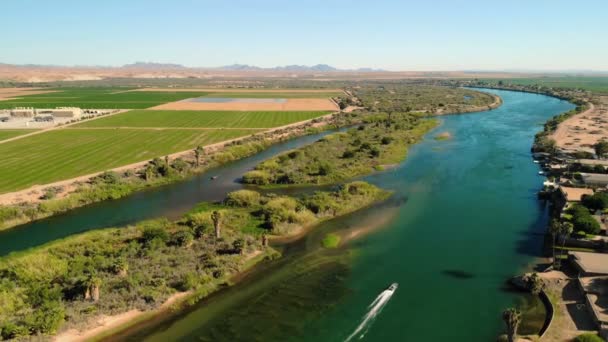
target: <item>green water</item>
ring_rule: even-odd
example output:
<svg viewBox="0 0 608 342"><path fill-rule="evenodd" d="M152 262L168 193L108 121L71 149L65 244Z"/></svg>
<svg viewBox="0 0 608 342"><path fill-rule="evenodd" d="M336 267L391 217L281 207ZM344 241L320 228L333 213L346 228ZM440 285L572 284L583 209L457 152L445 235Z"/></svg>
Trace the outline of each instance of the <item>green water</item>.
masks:
<svg viewBox="0 0 608 342"><path fill-rule="evenodd" d="M571 104L554 98L528 93L488 90L503 97L504 105L494 111L444 117L441 126L410 151L407 161L396 168L364 178L373 183L396 192L392 201L324 224L303 239L283 247L285 258L259 266L235 286L222 291L185 311L162 317L115 336L110 340L188 341L343 341L355 330L372 301L391 283L399 283L399 287L380 313L363 330L363 341L493 341L502 330L501 313L503 309L522 301L522 296L505 290L505 280L526 268L540 252L546 213L535 194L543 181L529 153L534 135L548 118L573 108ZM323 249L320 242L329 231L341 235L345 243L338 249ZM449 132L453 138L441 142L432 138L439 132ZM350 234L362 229L375 229L349 240ZM352 340L361 340L359 334Z"/></svg>

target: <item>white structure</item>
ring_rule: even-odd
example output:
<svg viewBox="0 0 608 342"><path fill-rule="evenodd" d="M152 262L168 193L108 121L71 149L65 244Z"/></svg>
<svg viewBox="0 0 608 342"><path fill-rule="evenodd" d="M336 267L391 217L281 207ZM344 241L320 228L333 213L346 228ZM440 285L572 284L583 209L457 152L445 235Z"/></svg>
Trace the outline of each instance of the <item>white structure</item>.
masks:
<svg viewBox="0 0 608 342"><path fill-rule="evenodd" d="M10 111L11 116L16 117L20 117L29 118L33 117L37 115L51 115L58 118L80 118L82 115L82 109L75 107L58 107L54 109L35 109L31 107L17 107Z"/></svg>
<svg viewBox="0 0 608 342"><path fill-rule="evenodd" d="M55 117L80 118L82 114L82 110L80 108L74 107L57 107L56 109L52 110L52 115Z"/></svg>
<svg viewBox="0 0 608 342"><path fill-rule="evenodd" d="M23 117L27 118L35 116L36 112L34 108L30 107L17 107L13 109L12 109L10 113L12 117Z"/></svg>

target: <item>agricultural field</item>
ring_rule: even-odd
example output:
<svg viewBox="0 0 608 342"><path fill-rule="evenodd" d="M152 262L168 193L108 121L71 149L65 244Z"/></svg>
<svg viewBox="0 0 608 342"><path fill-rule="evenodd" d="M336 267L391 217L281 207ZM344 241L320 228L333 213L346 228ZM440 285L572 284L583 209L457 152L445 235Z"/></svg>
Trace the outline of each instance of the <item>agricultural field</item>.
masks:
<svg viewBox="0 0 608 342"><path fill-rule="evenodd" d="M281 126L322 116L331 113L327 111L304 111L270 112L266 111L258 112L226 111L174 111L152 110L134 110L121 114L89 121L72 126L76 128L91 127L168 127L209 128L268 128Z"/></svg>
<svg viewBox="0 0 608 342"><path fill-rule="evenodd" d="M47 93L37 93L31 94L9 93L0 100L0 109L9 109L15 107L53 108L61 106L100 109L144 109L167 103L174 102L190 98L203 97L228 98L274 98L297 99L326 99L330 97L344 95L339 91L331 91L325 92L300 90L296 91L236 91L232 90L207 92L193 89L191 91L187 89L183 90L158 89L158 91L153 91L146 89L124 88L118 87L101 87L97 88L48 88Z"/></svg>
<svg viewBox="0 0 608 342"><path fill-rule="evenodd" d="M567 77L549 77L527 78L488 79L482 79L484 80L497 82L501 81L508 84L529 85L539 85L554 88L578 88L594 92L603 93L608 93L608 77Z"/></svg>
<svg viewBox="0 0 608 342"><path fill-rule="evenodd" d="M237 129L225 130L195 130L173 129L153 130L131 129L96 129L92 130L60 129L5 143L0 145L0 155L2 159L0 166L0 193L22 189L38 184L45 184L105 170L193 148L199 145L207 145L258 132L258 130Z"/></svg>
<svg viewBox="0 0 608 342"><path fill-rule="evenodd" d="M327 92L257 92L253 90L249 92L211 92L204 96L206 97L225 98L283 98L288 99L317 98L326 98L343 96L345 94L341 91Z"/></svg>
<svg viewBox="0 0 608 342"><path fill-rule="evenodd" d="M204 96L208 93L200 92L144 92L128 91L128 88L66 88L62 89L48 89L58 91L49 93L23 96L0 101L0 109L9 109L15 107L51 108L65 106L69 107L115 109L140 109L152 107L160 104L182 100L187 98Z"/></svg>
<svg viewBox="0 0 608 342"><path fill-rule="evenodd" d="M26 129L1 129L0 132L0 141L8 139L14 137L34 132L36 130Z"/></svg>

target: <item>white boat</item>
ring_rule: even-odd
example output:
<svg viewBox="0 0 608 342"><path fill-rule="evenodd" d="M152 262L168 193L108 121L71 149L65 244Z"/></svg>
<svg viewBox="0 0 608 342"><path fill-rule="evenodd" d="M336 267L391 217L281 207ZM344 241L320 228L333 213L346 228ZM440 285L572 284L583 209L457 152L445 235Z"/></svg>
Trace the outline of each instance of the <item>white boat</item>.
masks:
<svg viewBox="0 0 608 342"><path fill-rule="evenodd" d="M538 164L540 162L537 160L533 160L534 163Z"/></svg>
<svg viewBox="0 0 608 342"><path fill-rule="evenodd" d="M543 175L546 173L543 171L539 171L538 173L539 175Z"/></svg>
<svg viewBox="0 0 608 342"><path fill-rule="evenodd" d="M393 292L397 289L398 285L398 283L394 283L390 285L387 289L389 291Z"/></svg>

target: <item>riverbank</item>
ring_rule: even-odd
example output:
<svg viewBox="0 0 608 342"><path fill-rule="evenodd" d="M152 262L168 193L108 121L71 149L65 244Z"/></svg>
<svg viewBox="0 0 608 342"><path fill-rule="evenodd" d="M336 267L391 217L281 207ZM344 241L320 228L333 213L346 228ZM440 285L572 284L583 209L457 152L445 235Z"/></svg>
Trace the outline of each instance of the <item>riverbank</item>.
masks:
<svg viewBox="0 0 608 342"><path fill-rule="evenodd" d="M230 280L222 283L218 282L211 288L207 288L203 291L196 292L190 291L176 293L172 295L157 309L146 311L142 311L135 309L123 313L112 315L104 315L91 319L94 323L83 329L71 329L63 332L53 337L52 340L58 342L73 342L98 341L143 322L174 311L183 309L188 306L214 293L221 288L225 286L231 286L237 283L239 278L253 268L259 263L268 258L273 258L277 253L273 250L269 251L255 251L245 256L247 261L240 271L231 276Z"/></svg>
<svg viewBox="0 0 608 342"><path fill-rule="evenodd" d="M5 274L10 283L0 284L0 302L6 303L1 330L3 339L38 334L52 334L61 328L71 330L68 336L81 335L91 324L96 325L100 318L135 310L146 312L163 308L176 299L173 295L188 292L194 293L186 298L191 302L198 301L250 267L261 258L273 257L278 253L267 247L267 235L291 236L320 223L352 212L387 198L390 193L363 182L351 182L332 192L318 192L298 199L286 196L265 195L249 190L230 192L222 204L202 203L177 222L161 219L142 222L132 226L91 231L8 256L0 260L0 274ZM40 288L43 292L36 296L29 295ZM118 318L107 321L114 323Z"/></svg>

